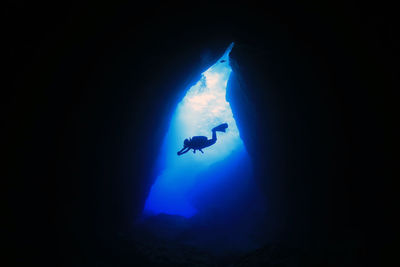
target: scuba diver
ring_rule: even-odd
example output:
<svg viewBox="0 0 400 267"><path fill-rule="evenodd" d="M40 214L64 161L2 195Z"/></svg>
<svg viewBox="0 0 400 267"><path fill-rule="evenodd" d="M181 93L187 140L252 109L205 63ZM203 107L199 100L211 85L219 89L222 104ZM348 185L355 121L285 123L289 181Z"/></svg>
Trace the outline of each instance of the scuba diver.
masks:
<svg viewBox="0 0 400 267"><path fill-rule="evenodd" d="M216 131L225 132L228 125L227 123L224 123L212 129L212 139L209 139L205 136L193 136L192 138L186 139L184 141L184 146L181 150L177 152L177 155L181 155L188 152L191 149L193 149L193 153L195 153L197 149L198 150L203 153L202 149L210 146L216 143L217 140Z"/></svg>

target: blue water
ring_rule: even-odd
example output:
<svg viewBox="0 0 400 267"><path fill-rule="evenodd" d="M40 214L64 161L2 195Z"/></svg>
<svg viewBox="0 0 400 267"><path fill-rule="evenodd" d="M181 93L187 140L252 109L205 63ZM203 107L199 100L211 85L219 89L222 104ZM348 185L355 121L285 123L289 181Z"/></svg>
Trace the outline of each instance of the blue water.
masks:
<svg viewBox="0 0 400 267"><path fill-rule="evenodd" d="M251 166L249 158L234 118L230 105L226 100L226 88L232 70L229 61L229 54L233 46L233 42L218 61L202 74L201 79L187 91L185 96L177 106L172 116L169 128L164 140L155 169L156 179L147 198L143 213L149 215L154 215L162 213L180 215L186 217L191 217L201 210L224 209L224 206L235 205L241 201L234 198L241 196L238 192L245 188L247 181L251 176ZM194 136L206 136L210 139L212 134L211 129L222 123L229 123L226 132L217 132L217 143L204 149L204 154L198 151L194 155L193 150L178 157L177 152L182 148L184 139Z"/></svg>

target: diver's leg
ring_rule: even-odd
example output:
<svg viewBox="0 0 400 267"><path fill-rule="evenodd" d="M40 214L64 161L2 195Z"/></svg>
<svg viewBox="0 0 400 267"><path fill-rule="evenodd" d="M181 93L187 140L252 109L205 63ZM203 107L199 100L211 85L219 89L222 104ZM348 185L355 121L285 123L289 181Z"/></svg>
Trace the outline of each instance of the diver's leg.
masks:
<svg viewBox="0 0 400 267"><path fill-rule="evenodd" d="M216 130L212 130L212 139L207 140L207 147L212 145L216 143L217 139Z"/></svg>
<svg viewBox="0 0 400 267"><path fill-rule="evenodd" d="M213 128L212 131L212 139L208 139L205 146L203 148L208 147L216 143L217 139L217 137L216 132L218 131L225 132L225 131L228 126L228 124L226 123L224 123L218 126Z"/></svg>
<svg viewBox="0 0 400 267"><path fill-rule="evenodd" d="M205 148L210 146L216 143L217 139L216 132L213 128L212 133L212 139L208 139L205 144L202 148Z"/></svg>
<svg viewBox="0 0 400 267"><path fill-rule="evenodd" d="M216 131L225 132L226 130L227 127L228 129L228 124L226 123L222 123L224 124L221 124L217 126L212 129L214 132L214 130Z"/></svg>
<svg viewBox="0 0 400 267"><path fill-rule="evenodd" d="M213 137L210 139L208 139L204 146L201 148L205 148L211 146L217 142L217 134L213 129L212 133L213 131Z"/></svg>
<svg viewBox="0 0 400 267"><path fill-rule="evenodd" d="M205 153L201 150L203 149L199 149L200 152L203 153Z"/></svg>

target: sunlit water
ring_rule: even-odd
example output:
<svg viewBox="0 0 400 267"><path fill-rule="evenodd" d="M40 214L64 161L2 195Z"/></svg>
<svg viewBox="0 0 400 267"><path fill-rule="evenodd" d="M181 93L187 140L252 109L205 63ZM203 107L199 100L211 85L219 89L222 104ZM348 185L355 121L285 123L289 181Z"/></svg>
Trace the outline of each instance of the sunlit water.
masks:
<svg viewBox="0 0 400 267"><path fill-rule="evenodd" d="M144 214L153 215L161 213L181 215L186 217L190 217L197 213L199 205L208 199L218 200L215 195L207 196L211 192L218 192L218 187L225 186L224 191L229 190L230 183L230 178L239 172L245 176L250 172L247 153L239 133L230 105L226 100L226 87L232 70L229 63L229 54L233 46L233 42L227 49L222 57L212 66L202 74L202 78L193 86L189 89L183 99L178 105L173 115L161 149L156 167L156 178L145 204ZM226 122L229 126L225 132L217 132L217 143L204 149L204 154L198 151L194 155L193 150L178 157L177 152L182 148L184 139L194 136L206 136L210 139L212 134L211 129L216 126Z"/></svg>

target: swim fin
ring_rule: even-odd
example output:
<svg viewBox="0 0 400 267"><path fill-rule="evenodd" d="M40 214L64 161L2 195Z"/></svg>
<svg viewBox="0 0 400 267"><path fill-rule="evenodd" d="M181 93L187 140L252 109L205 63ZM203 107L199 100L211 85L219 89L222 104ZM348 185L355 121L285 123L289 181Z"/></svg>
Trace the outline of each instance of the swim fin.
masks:
<svg viewBox="0 0 400 267"><path fill-rule="evenodd" d="M216 131L225 132L226 130L227 127L228 129L228 124L226 123L222 123L224 124L220 124L220 125L213 128L212 131Z"/></svg>

